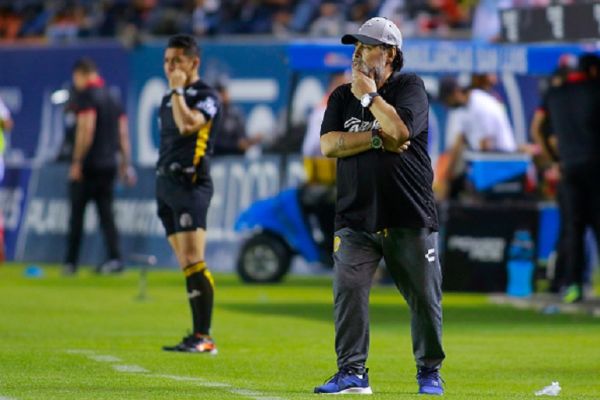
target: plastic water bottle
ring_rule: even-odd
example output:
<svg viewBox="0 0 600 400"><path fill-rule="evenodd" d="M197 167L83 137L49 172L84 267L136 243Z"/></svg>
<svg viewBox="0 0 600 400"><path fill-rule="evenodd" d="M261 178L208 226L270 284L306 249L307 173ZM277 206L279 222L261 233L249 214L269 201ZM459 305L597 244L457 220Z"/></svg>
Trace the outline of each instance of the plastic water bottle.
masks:
<svg viewBox="0 0 600 400"><path fill-rule="evenodd" d="M540 390L535 392L536 397L537 396L541 396L545 395L550 396L557 396L560 394L561 388L558 381L555 382L552 382L551 385L547 386Z"/></svg>
<svg viewBox="0 0 600 400"><path fill-rule="evenodd" d="M509 248L508 261L507 265L508 277L507 294L511 296L520 297L525 297L530 296L533 290L532 280L535 267L533 260L534 245L532 236L530 230L517 230L514 234L512 241Z"/></svg>

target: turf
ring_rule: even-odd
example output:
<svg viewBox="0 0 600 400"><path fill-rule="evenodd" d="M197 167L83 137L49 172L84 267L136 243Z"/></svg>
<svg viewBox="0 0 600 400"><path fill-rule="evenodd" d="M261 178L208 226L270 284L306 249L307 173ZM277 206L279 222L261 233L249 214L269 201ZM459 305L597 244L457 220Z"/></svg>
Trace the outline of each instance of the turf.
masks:
<svg viewBox="0 0 600 400"><path fill-rule="evenodd" d="M138 300L138 271L130 271L121 276L98 277L84 271L76 278L61 278L57 268L45 265L43 278L23 277L23 265L0 266L0 399L316 399L311 389L335 371L330 278L291 277L285 284L268 286L244 286L232 275L216 275L217 293L213 333L219 346L218 356L164 353L159 347L177 342L190 324L181 274L174 271L150 271L146 300ZM446 294L444 300L444 338L447 356L442 375L446 382L446 399L534 399L534 391L556 380L564 387L560 399L598 399L600 395L600 320L583 315L546 315L489 304L483 295ZM375 399L423 398L415 395L414 365L412 361L408 309L392 287L375 287L372 294L370 377ZM118 372L124 366L144 368L142 372Z"/></svg>

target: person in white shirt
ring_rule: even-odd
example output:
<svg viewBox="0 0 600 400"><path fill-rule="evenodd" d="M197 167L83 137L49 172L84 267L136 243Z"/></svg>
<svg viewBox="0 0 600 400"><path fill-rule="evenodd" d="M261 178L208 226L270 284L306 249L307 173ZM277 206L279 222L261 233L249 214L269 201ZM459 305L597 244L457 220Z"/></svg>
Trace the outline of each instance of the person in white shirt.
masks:
<svg viewBox="0 0 600 400"><path fill-rule="evenodd" d="M13 121L10 112L0 97L0 182L2 182L4 175L4 168L3 155L5 147L5 139L4 134L11 130L13 126Z"/></svg>
<svg viewBox="0 0 600 400"><path fill-rule="evenodd" d="M468 150L479 152L500 152L509 153L518 151L513 130L504 106L496 97L482 89L473 87L462 88L454 78L446 77L440 81L439 98L445 105L452 109L461 108L460 120L453 134L449 135L446 142L449 149L446 154L444 173L441 173L436 182L438 198L445 199L449 194L451 181L456 177L462 157L463 151Z"/></svg>

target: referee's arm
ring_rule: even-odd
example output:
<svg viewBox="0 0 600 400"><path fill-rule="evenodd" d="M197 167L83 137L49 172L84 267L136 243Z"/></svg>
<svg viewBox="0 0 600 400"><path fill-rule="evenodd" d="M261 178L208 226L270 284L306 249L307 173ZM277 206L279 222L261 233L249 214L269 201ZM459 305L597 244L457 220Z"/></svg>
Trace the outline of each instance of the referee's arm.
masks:
<svg viewBox="0 0 600 400"><path fill-rule="evenodd" d="M188 135L196 133L208 122L204 115L199 111L195 109L190 109L186 103L184 96L173 92L171 96L173 117L181 135Z"/></svg>

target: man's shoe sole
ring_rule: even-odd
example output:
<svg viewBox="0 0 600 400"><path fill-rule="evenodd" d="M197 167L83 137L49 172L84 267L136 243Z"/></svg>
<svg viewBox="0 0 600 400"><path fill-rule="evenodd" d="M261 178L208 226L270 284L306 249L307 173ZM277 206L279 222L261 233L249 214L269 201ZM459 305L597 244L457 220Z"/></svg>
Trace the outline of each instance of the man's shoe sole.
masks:
<svg viewBox="0 0 600 400"><path fill-rule="evenodd" d="M350 388L343 390L339 392L330 393L322 392L316 392L315 390L315 393L320 394L338 395L349 394L359 394L368 395L372 394L372 389L369 387L363 388L353 387L355 388Z"/></svg>
<svg viewBox="0 0 600 400"><path fill-rule="evenodd" d="M419 393L417 394L430 395L435 395L440 396L444 394L444 391L442 390L438 390L434 389L430 391L426 390L419 390Z"/></svg>

